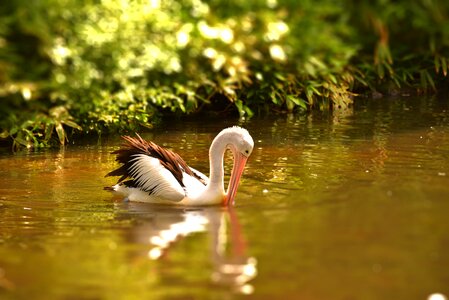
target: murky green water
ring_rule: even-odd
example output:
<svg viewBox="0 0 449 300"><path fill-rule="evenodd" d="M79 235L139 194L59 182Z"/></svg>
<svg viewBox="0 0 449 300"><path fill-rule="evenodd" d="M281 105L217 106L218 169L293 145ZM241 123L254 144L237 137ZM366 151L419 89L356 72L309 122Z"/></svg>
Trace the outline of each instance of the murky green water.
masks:
<svg viewBox="0 0 449 300"><path fill-rule="evenodd" d="M449 117L448 100L405 99L360 101L353 110L255 119L242 123L253 135L256 144L237 196L235 208L180 209L122 202L101 189L115 180L102 177L116 165L110 152L120 144L118 137L87 145L72 145L61 150L34 153L2 154L0 160L0 299L222 299L243 298L266 299L426 299L435 292L449 296ZM143 136L177 150L189 164L207 173L208 144L219 130L237 122L216 119L173 123Z"/></svg>

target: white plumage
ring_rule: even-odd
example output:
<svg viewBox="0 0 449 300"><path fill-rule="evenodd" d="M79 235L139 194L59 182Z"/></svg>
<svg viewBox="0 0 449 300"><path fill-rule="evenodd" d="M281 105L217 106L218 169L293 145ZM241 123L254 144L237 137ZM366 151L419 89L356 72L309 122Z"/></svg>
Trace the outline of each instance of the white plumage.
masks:
<svg viewBox="0 0 449 300"><path fill-rule="evenodd" d="M172 201L181 201L186 195L185 190L180 186L171 172L167 169L163 167L158 159L144 154L138 154L130 161L134 163L128 172L134 179L140 188L145 191L149 192L155 196L164 199Z"/></svg>
<svg viewBox="0 0 449 300"><path fill-rule="evenodd" d="M119 168L111 172L106 176L121 176L117 184L111 188L106 188L126 197L131 201L185 205L205 205L233 203L241 175L247 160L252 151L254 143L247 130L236 126L222 130L213 141L209 150L210 168L210 178L186 164L180 156L151 142L144 141L139 135L138 138L124 137L127 143L123 148L113 152L117 157L117 161L122 164ZM229 185L227 192L224 191L224 182L223 159L226 149L231 150L235 159Z"/></svg>

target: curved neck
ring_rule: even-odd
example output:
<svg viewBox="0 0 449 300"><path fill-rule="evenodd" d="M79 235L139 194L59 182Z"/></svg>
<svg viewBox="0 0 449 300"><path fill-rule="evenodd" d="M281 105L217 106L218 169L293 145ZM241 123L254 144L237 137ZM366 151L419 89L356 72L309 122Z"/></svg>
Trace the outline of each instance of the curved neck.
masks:
<svg viewBox="0 0 449 300"><path fill-rule="evenodd" d="M209 152L210 170L208 187L218 189L224 192L224 171L223 162L224 154L226 150L227 142L225 136L221 135L215 138L212 143L210 147Z"/></svg>

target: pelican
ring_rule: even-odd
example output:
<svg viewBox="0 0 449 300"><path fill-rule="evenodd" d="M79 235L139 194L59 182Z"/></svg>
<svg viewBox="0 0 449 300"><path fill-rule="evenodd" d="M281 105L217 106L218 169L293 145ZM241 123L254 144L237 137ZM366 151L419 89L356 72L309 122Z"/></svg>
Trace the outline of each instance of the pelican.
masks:
<svg viewBox="0 0 449 300"><path fill-rule="evenodd" d="M130 201L189 206L212 205L224 205L233 204L241 176L248 158L251 154L254 146L254 141L246 129L235 126L222 130L212 141L209 151L210 174L209 178L186 163L179 155L152 142L143 140L138 134L136 138L124 136L125 143L122 148L111 153L117 155L116 161L122 165L105 176L121 176L116 185L104 188L125 197ZM227 192L224 189L224 176L223 159L226 149L231 150L234 161Z"/></svg>

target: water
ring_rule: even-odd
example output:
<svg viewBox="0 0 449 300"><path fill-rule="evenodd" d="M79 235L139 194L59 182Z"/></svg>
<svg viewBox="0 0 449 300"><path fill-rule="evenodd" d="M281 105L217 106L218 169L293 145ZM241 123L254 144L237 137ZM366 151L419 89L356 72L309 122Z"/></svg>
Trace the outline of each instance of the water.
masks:
<svg viewBox="0 0 449 300"><path fill-rule="evenodd" d="M255 141L255 148L245 171L234 208L172 208L124 202L104 191L101 187L115 183L113 178L104 178L104 174L115 168L114 157L109 153L121 144L118 137L68 146L64 149L30 153L0 154L0 299L224 299L243 298L266 299L427 299L436 293L449 294L449 108L446 100L404 98L359 101L355 108L349 110L298 115L285 115L240 121L250 131ZM207 155L210 142L218 131L239 121L213 118L209 120L167 122L163 127L142 135L178 152L192 166L207 173Z"/></svg>

